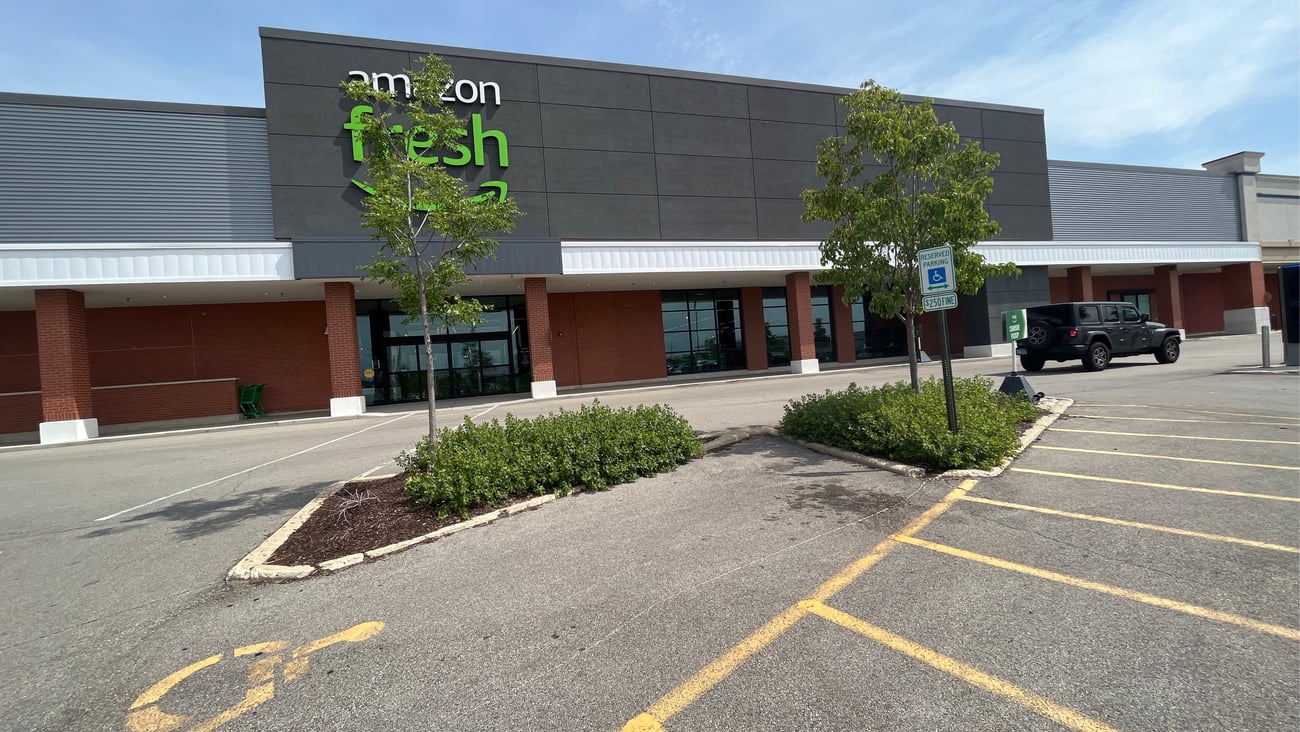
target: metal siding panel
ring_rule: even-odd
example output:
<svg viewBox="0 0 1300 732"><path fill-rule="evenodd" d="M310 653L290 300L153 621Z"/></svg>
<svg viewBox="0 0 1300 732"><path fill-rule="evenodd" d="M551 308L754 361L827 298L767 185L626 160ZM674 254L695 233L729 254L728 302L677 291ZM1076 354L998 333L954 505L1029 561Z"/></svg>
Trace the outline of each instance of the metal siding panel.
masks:
<svg viewBox="0 0 1300 732"><path fill-rule="evenodd" d="M148 111L0 104L11 129L0 152L6 174L0 182L0 243L270 241L273 236L265 119L258 118Z"/></svg>
<svg viewBox="0 0 1300 732"><path fill-rule="evenodd" d="M1240 239L1240 218L1236 180L1231 177L1146 169L1098 168L1050 163L1049 172L1054 239L1065 241L1231 241Z"/></svg>

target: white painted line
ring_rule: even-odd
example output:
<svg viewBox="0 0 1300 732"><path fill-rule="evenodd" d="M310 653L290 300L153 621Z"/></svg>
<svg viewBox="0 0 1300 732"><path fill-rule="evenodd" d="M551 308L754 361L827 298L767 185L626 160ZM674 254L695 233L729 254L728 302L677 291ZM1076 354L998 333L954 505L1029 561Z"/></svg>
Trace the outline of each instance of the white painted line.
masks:
<svg viewBox="0 0 1300 732"><path fill-rule="evenodd" d="M355 481L367 477L390 464L391 461L373 467L349 480Z"/></svg>
<svg viewBox="0 0 1300 732"><path fill-rule="evenodd" d="M470 420L475 421L497 408L498 404L494 404L487 409L475 415Z"/></svg>
<svg viewBox="0 0 1300 732"><path fill-rule="evenodd" d="M355 436L376 428L385 426L411 415L405 414L395 418L319 444L279 458L185 489L173 493L94 520L96 522L109 520L189 492L201 488L263 468L316 450L329 445Z"/></svg>

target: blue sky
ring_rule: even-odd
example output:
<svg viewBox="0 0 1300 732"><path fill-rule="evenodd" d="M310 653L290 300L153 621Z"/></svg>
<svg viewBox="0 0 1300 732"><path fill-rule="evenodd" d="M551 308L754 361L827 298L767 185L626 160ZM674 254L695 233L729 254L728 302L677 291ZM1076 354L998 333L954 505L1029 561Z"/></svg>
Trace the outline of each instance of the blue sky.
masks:
<svg viewBox="0 0 1300 732"><path fill-rule="evenodd" d="M617 0L602 2L410 2L166 1L73 2L49 0L7 7L5 43L0 46L0 91L249 106L263 106L258 25L262 26L846 86L871 78L908 94L1044 108L1051 158L1187 168L1241 150L1262 151L1264 172L1300 175L1300 3L1295 0L954 0L949 2L878 0L848 2Z"/></svg>

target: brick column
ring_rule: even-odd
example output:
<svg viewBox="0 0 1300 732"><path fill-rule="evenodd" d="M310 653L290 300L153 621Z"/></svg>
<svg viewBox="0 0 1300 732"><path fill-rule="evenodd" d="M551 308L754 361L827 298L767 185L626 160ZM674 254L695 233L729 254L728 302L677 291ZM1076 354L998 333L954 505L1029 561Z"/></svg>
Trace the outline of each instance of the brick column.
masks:
<svg viewBox="0 0 1300 732"><path fill-rule="evenodd" d="M840 363L852 363L856 361L856 346L854 337L852 308L843 302L844 288L840 285L833 285L831 295L832 320L834 325L834 337L836 361Z"/></svg>
<svg viewBox="0 0 1300 732"><path fill-rule="evenodd" d="M1226 333L1235 334L1258 333L1261 326L1269 325L1269 316L1265 301L1264 275L1261 262L1252 262L1223 266L1221 276L1221 283L1224 299L1224 325Z"/></svg>
<svg viewBox="0 0 1300 732"><path fill-rule="evenodd" d="M817 373L819 369L814 342L811 303L811 285L809 272L795 272L786 275L788 323L791 346L791 371L796 374Z"/></svg>
<svg viewBox="0 0 1300 732"><path fill-rule="evenodd" d="M525 303L527 318L531 372L531 391L533 399L552 398L557 395L554 368L547 283L545 278L525 278Z"/></svg>
<svg viewBox="0 0 1300 732"><path fill-rule="evenodd" d="M1090 266L1071 267L1067 271L1068 293L1069 301L1093 301L1094 297Z"/></svg>
<svg viewBox="0 0 1300 732"><path fill-rule="evenodd" d="M324 286L326 311L326 327L331 383L331 416L357 416L367 411L361 385L361 369L356 321L355 288L351 282L326 282Z"/></svg>
<svg viewBox="0 0 1300 732"><path fill-rule="evenodd" d="M75 290L55 289L35 291L37 344L42 396L42 421L39 426L41 444L47 444L87 440L98 436L98 421L94 418L88 350L84 294Z"/></svg>
<svg viewBox="0 0 1300 732"><path fill-rule="evenodd" d="M1154 276L1156 289L1154 307L1155 312L1150 314L1152 318L1171 327L1180 329L1184 328L1183 321L1180 282L1180 276L1175 265L1155 267Z"/></svg>
<svg viewBox="0 0 1300 732"><path fill-rule="evenodd" d="M763 308L762 287L747 287L741 289L742 336L745 345L746 369L752 371L763 371L769 367L767 351L765 322Z"/></svg>

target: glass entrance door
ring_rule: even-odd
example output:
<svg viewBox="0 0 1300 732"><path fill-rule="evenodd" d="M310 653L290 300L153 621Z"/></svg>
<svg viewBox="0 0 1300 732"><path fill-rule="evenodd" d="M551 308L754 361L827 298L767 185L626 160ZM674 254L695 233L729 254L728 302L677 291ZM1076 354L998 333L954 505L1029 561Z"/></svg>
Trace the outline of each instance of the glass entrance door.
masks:
<svg viewBox="0 0 1300 732"><path fill-rule="evenodd" d="M480 298L493 309L484 313L481 323L437 329L433 334L434 395L439 399L522 392L527 392L530 384L526 314L522 295ZM420 325L405 318L391 301L359 301L357 319L362 371L362 384L368 405L426 400L429 396L427 369L428 363Z"/></svg>

